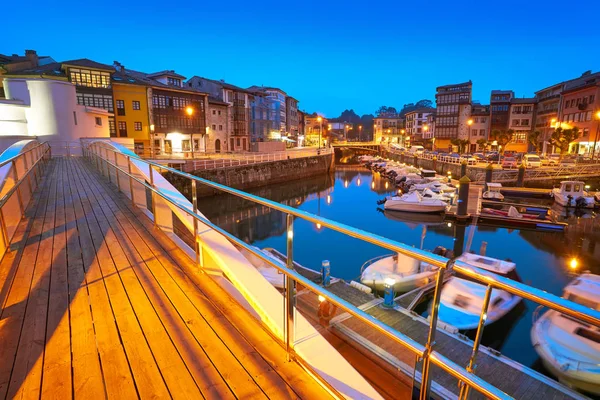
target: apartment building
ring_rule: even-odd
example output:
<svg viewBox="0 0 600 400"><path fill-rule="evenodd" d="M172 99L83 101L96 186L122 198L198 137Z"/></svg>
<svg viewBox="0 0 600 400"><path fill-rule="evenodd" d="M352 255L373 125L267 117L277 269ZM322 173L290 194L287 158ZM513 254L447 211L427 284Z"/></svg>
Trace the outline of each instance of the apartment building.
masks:
<svg viewBox="0 0 600 400"><path fill-rule="evenodd" d="M210 153L219 153L227 151L229 140L228 132L230 132L229 124L230 120L229 114L230 108L228 103L209 97L208 100L207 125L207 135L209 139L206 144L206 151Z"/></svg>
<svg viewBox="0 0 600 400"><path fill-rule="evenodd" d="M35 50L25 50L25 54L21 56L17 54L8 55L0 54L0 76L22 70L35 68L57 62L49 56L39 56ZM3 80L0 78L0 99L5 97L3 86Z"/></svg>
<svg viewBox="0 0 600 400"><path fill-rule="evenodd" d="M404 118L397 115L390 115L386 116L379 116L373 119L373 124L374 140L376 143L387 144L395 143L400 144L406 144L410 140L406 132Z"/></svg>
<svg viewBox="0 0 600 400"><path fill-rule="evenodd" d="M469 129L469 152L474 152L483 150L484 146L477 143L482 139L489 140L490 126L490 105L472 104L471 115Z"/></svg>
<svg viewBox="0 0 600 400"><path fill-rule="evenodd" d="M512 98L509 112L508 129L513 131L512 139L510 143L507 144L506 149L518 152L527 152L529 147L528 142L528 138L531 132L535 129L534 124L534 112L536 104L536 98Z"/></svg>
<svg viewBox="0 0 600 400"><path fill-rule="evenodd" d="M435 112L435 108L424 107L409 112L405 114L405 120L404 127L406 136L409 136L411 144L423 145L425 142L424 134L428 132L430 128L427 122L427 118L431 113Z"/></svg>
<svg viewBox="0 0 600 400"><path fill-rule="evenodd" d="M511 101L514 97L514 92L510 90L492 90L490 98L490 129L493 135L493 131L504 131L508 130Z"/></svg>
<svg viewBox="0 0 600 400"><path fill-rule="evenodd" d="M447 149L452 150L451 140L456 138L463 139L468 139L470 127L469 129L468 121L471 116L472 86L472 81L461 83L442 86L436 88L436 106L435 129L435 147L439 149Z"/></svg>
<svg viewBox="0 0 600 400"><path fill-rule="evenodd" d="M298 107L298 100L290 96L286 96L286 130L288 139L292 140L297 141L299 133Z"/></svg>
<svg viewBox="0 0 600 400"><path fill-rule="evenodd" d="M310 115L306 114L304 118L305 125L304 140L304 145L309 146L316 146L323 147L329 144L328 125L328 121L325 117L321 116L316 113Z"/></svg>

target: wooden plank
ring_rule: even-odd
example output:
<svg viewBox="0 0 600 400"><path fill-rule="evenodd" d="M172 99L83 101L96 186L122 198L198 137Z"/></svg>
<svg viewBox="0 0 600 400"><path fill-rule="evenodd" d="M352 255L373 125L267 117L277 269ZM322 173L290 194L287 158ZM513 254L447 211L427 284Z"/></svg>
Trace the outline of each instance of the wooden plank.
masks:
<svg viewBox="0 0 600 400"><path fill-rule="evenodd" d="M6 398L12 370L29 297L28 296L39 244L39 236L42 232L45 212L51 187L51 179L47 178L43 183L40 194L33 204L35 208L26 212L30 220L22 238L16 236L19 240L19 245L11 244L12 248L16 247L17 254L6 253L2 261L3 266L6 262L13 271L9 274L14 274L10 288L6 290L6 297L0 315L0 360L4 360L0 365L0 398ZM46 176L52 176L54 167L50 166Z"/></svg>
<svg viewBox="0 0 600 400"><path fill-rule="evenodd" d="M143 251L142 256L173 302L177 304L177 309L181 314L188 303L181 296L174 284L181 286L187 296L194 296L191 304L197 307L203 306L199 313L210 322L212 327L218 335L217 339L223 340L227 345L225 349L231 351L239 361L251 374L264 391L271 397L289 397L290 389L275 371L247 341L236 332L233 325L223 318L201 293L198 287L193 284L170 257L173 253L174 249L165 250L156 242L157 236L173 245L163 234L152 229L151 224L148 233L152 231L155 235L140 235L142 239L146 241L147 248L141 247L137 248ZM149 222L145 216L134 217L129 208L129 202L125 202L124 214L117 205L118 202L123 208L123 202L113 201L105 197L105 201L115 212L116 219L123 227L127 235L133 238L145 230L140 221ZM295 366L295 371L286 377L296 384L291 385L298 392L313 396L318 394L322 397L325 392L295 364L285 364ZM261 342L271 341L271 337L265 338L264 330L256 324L250 328L243 331L256 334L262 333ZM195 268L187 256L183 256L177 264ZM247 316L246 312L235 303L238 308L227 315ZM234 324L238 329L242 325L248 325L251 319L246 317ZM285 354L279 346L265 346L270 349L279 349L279 359L283 361ZM222 292L209 298L222 300L224 297ZM102 192L115 200L115 194L107 190ZM198 340L204 340L203 333L199 332L195 335ZM233 306L233 300L226 296L231 302L230 306ZM193 323L192 330L196 327L197 323ZM213 350L211 357L215 359ZM217 361L222 357L216 356ZM229 372L230 377L235 375ZM277 369L280 374L282 369ZM158 258L159 264L154 258ZM181 315L187 320L187 316ZM170 289L166 290L167 285Z"/></svg>
<svg viewBox="0 0 600 400"><path fill-rule="evenodd" d="M53 179L49 193L43 220L42 229L31 233L36 235L29 238L37 243L33 246L36 254L30 253L31 257L26 260L32 264L33 273L30 277L28 292L22 294L28 297L23 300L27 303L23 324L7 394L9 398L21 397L32 398L39 397L42 375L42 364L44 351L48 303L48 292L49 288L55 213L57 180ZM61 170L59 165L56 170Z"/></svg>
<svg viewBox="0 0 600 400"><path fill-rule="evenodd" d="M65 164L64 160L58 160L61 165L58 177L52 249L48 249L40 246L40 251L48 251L51 255L50 287L47 316L46 337L46 343L43 361L43 376L41 394L44 399L70 399L72 392L71 359L69 308L69 292L67 272L67 247L65 207L65 187L68 183L65 179Z"/></svg>
<svg viewBox="0 0 600 400"><path fill-rule="evenodd" d="M92 239L88 220L93 218L90 204L86 194L70 172L70 178L73 183L72 192L74 196L74 208L81 249L81 253L89 298L89 307L94 327L94 337L78 336L73 336L73 349L80 345L79 339L85 342L81 346L89 348L85 341L92 340L96 343L102 368L102 373L107 397L114 399L126 399L138 397L133 377L117 327L115 318ZM74 390L77 398L78 383L87 376L81 375L78 371L74 371ZM86 355L80 362L84 363L86 357L94 357ZM74 361L74 365L80 361Z"/></svg>
<svg viewBox="0 0 600 400"><path fill-rule="evenodd" d="M142 391L148 391L156 396L156 392L152 389L156 384L156 378L152 377L151 371L156 375L161 375L160 381L163 385L156 387L156 391L164 385L164 396L195 398L200 396L199 390L174 347L138 281L113 231L108 225L106 218L102 213L101 206L87 186L91 177L87 176L87 180L79 181L87 192L99 227L103 233L103 240L114 263L106 272L101 264L117 320L117 324L123 341L138 389L143 398ZM153 365L150 370L147 365L136 372L134 365L138 359L146 358L146 364ZM111 275L106 277L109 269ZM144 341L140 343L142 337Z"/></svg>
<svg viewBox="0 0 600 400"><path fill-rule="evenodd" d="M120 264L116 265L108 248L118 246L111 232L101 229L100 223L105 223L103 216L94 209L94 199L88 194L84 207L92 242L96 251L96 256L103 279L101 279L105 286L118 331L117 340L111 337L109 341L100 346L102 352L104 348L110 358L116 356L113 352L120 352L122 343L136 386L139 396L143 398L168 398L170 395L162 375L158 367L141 328L120 278L119 271L129 267ZM110 382L106 372L110 367L103 362L106 386L114 386L119 384L120 380L116 382ZM80 180L77 184L85 191L85 187ZM98 311L108 312L106 307ZM111 316L105 315L105 319Z"/></svg>
<svg viewBox="0 0 600 400"><path fill-rule="evenodd" d="M79 235L77 213L81 218L82 209L78 193L72 182L72 171L68 167L65 171L67 175L65 181L66 186L65 191L65 232L67 239L67 256L69 307L71 331L71 347L73 378L72 391L75 398L88 399L95 397L102 397L106 398L108 394L104 386L102 372L94 330L94 324L90 306L91 298L88 289L80 239L83 234ZM87 234L87 226L82 225L81 227ZM133 389L133 383L129 375L129 383ZM90 251L92 246L88 244L86 251ZM135 395L135 389L128 394ZM112 364L111 370L115 368Z"/></svg>

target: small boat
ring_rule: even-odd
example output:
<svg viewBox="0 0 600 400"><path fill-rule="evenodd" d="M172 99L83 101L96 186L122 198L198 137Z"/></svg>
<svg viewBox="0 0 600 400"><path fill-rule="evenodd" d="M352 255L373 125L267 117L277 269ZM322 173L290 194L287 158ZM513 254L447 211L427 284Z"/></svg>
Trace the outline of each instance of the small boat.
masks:
<svg viewBox="0 0 600 400"><path fill-rule="evenodd" d="M383 291L385 287L385 281L390 279L394 281L394 289L395 293L404 293L432 282L435 278L438 268L405 255L399 253L394 255L386 255L374 258L366 262L361 268L361 283L375 290ZM433 251L440 251L444 252L447 250L440 247Z"/></svg>
<svg viewBox="0 0 600 400"><path fill-rule="evenodd" d="M454 276L442 287L439 310L439 320L462 331L468 331L477 328L479 321L486 290L486 286L458 276ZM457 259L468 264L514 280L519 280L515 270L517 265L510 262L470 253L465 253ZM507 314L521 302L521 298L499 289L492 289L485 325L493 324Z"/></svg>
<svg viewBox="0 0 600 400"><path fill-rule="evenodd" d="M416 191L400 196L401 197L396 196L386 199L384 205L384 209L386 210L405 211L421 213L440 213L444 211L448 205L446 202L438 199L426 198Z"/></svg>
<svg viewBox="0 0 600 400"><path fill-rule="evenodd" d="M281 290L285 289L284 282L285 275L278 270L267 263L260 258L256 255L240 247L240 251L245 258L257 269L264 278L276 288ZM281 262L274 255L267 251L261 249L257 247L253 248L258 252L260 252L269 258Z"/></svg>
<svg viewBox="0 0 600 400"><path fill-rule="evenodd" d="M427 189L423 190L421 193L424 198L428 198L441 200L447 203L451 202L454 195L453 193L436 193L431 190L427 188Z"/></svg>
<svg viewBox="0 0 600 400"><path fill-rule="evenodd" d="M445 218L443 214L419 214L408 212L397 211L383 210L385 217L392 220L408 224L412 226L437 226L443 224Z"/></svg>
<svg viewBox="0 0 600 400"><path fill-rule="evenodd" d="M505 196L501 193L502 185L503 184L490 182L486 184L487 186L487 191L484 192L482 196L485 199L490 200L503 201Z"/></svg>
<svg viewBox="0 0 600 400"><path fill-rule="evenodd" d="M544 219L540 214L534 214L520 213L514 206L510 206L509 210L500 210L489 208L483 208L481 211L482 214L486 214L503 217L509 218L526 219Z"/></svg>
<svg viewBox="0 0 600 400"><path fill-rule="evenodd" d="M554 310L549 310L539 317L540 306L534 314L534 322L531 332L531 339L534 347L546 368L558 378L560 382L570 387L600 396L600 329L577 320ZM563 297L567 299L596 310L600 310L600 276L586 273L576 278L565 287Z"/></svg>
<svg viewBox="0 0 600 400"><path fill-rule="evenodd" d="M551 195L554 199L555 203L565 207L586 208L596 208L596 198L584 191L585 184L581 181L562 181L560 187L552 189Z"/></svg>

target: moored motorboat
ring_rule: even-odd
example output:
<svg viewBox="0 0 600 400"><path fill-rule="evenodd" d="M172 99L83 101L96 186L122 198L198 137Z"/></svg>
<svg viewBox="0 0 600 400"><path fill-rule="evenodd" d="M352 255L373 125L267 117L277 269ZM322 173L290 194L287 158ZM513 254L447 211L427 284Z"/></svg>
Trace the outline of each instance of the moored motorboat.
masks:
<svg viewBox="0 0 600 400"><path fill-rule="evenodd" d="M538 318L540 308L534 315L534 322L531 332L531 340L545 367L564 384L573 388L595 394L600 396L600 328L587 324L554 310L548 310ZM591 274L582 274L567 285L564 290L563 297L567 299L596 310L600 310L600 276Z"/></svg>
<svg viewBox="0 0 600 400"><path fill-rule="evenodd" d="M486 184L487 186L487 190L482 194L483 199L489 200L502 201L504 200L504 195L501 193L502 185L503 184L490 182Z"/></svg>
<svg viewBox="0 0 600 400"><path fill-rule="evenodd" d="M595 208L597 205L597 201L595 197L589 194L584 190L585 184L581 181L562 181L559 188L554 188L551 193L551 195L556 203L564 207L587 208Z"/></svg>
<svg viewBox="0 0 600 400"><path fill-rule="evenodd" d="M485 296L486 286L458 276L454 276L443 286L440 299L439 314L439 319L445 323L463 331L477 329ZM508 278L518 280L515 263L510 262L470 253L465 253L457 259L468 264ZM508 313L521 302L521 298L499 289L493 289L491 295L485 326L497 321Z"/></svg>
<svg viewBox="0 0 600 400"><path fill-rule="evenodd" d="M437 272L438 268L405 255L399 253L394 255L386 255L374 258L366 262L361 269L361 283L370 287L376 290L383 291L387 281L388 282L394 281L394 291L397 293L403 293L425 285L433 281ZM446 249L440 247L433 251L443 255Z"/></svg>
<svg viewBox="0 0 600 400"><path fill-rule="evenodd" d="M423 213L439 213L445 211L448 204L442 200L424 197L419 193L417 191L400 196L396 196L386 199L384 205L384 209L389 210Z"/></svg>

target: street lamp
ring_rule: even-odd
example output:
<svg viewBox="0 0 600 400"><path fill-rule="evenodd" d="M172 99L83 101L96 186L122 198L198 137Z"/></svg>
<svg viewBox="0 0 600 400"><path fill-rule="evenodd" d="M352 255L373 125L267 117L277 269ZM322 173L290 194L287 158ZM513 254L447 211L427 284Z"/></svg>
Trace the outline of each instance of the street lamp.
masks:
<svg viewBox="0 0 600 400"><path fill-rule="evenodd" d="M467 121L467 125L469 126L468 132L469 150L470 152L471 138L471 131L470 127L471 127L474 121L472 120L474 119L470 119Z"/></svg>
<svg viewBox="0 0 600 400"><path fill-rule="evenodd" d="M598 110L595 114L596 119L598 120L596 132L593 145L592 152L592 161L594 161L596 151L596 147L598 138L600 131L600 110Z"/></svg>
<svg viewBox="0 0 600 400"><path fill-rule="evenodd" d="M191 157L194 158L194 147L193 134L193 130L192 133L190 135L190 141L191 153ZM191 106L187 106L185 109L185 113L190 117L193 115L194 111L194 110Z"/></svg>
<svg viewBox="0 0 600 400"><path fill-rule="evenodd" d="M317 120L320 124L319 135L319 140L318 147L320 150L321 146L322 130L323 129L322 120L323 120L322 117L319 116L317 119Z"/></svg>
<svg viewBox="0 0 600 400"><path fill-rule="evenodd" d="M405 129L401 129L402 142L402 147L405 147Z"/></svg>
<svg viewBox="0 0 600 400"><path fill-rule="evenodd" d="M428 134L427 133L429 129L428 125L426 123L423 127L424 134ZM433 150L433 146L432 144L432 148Z"/></svg>

